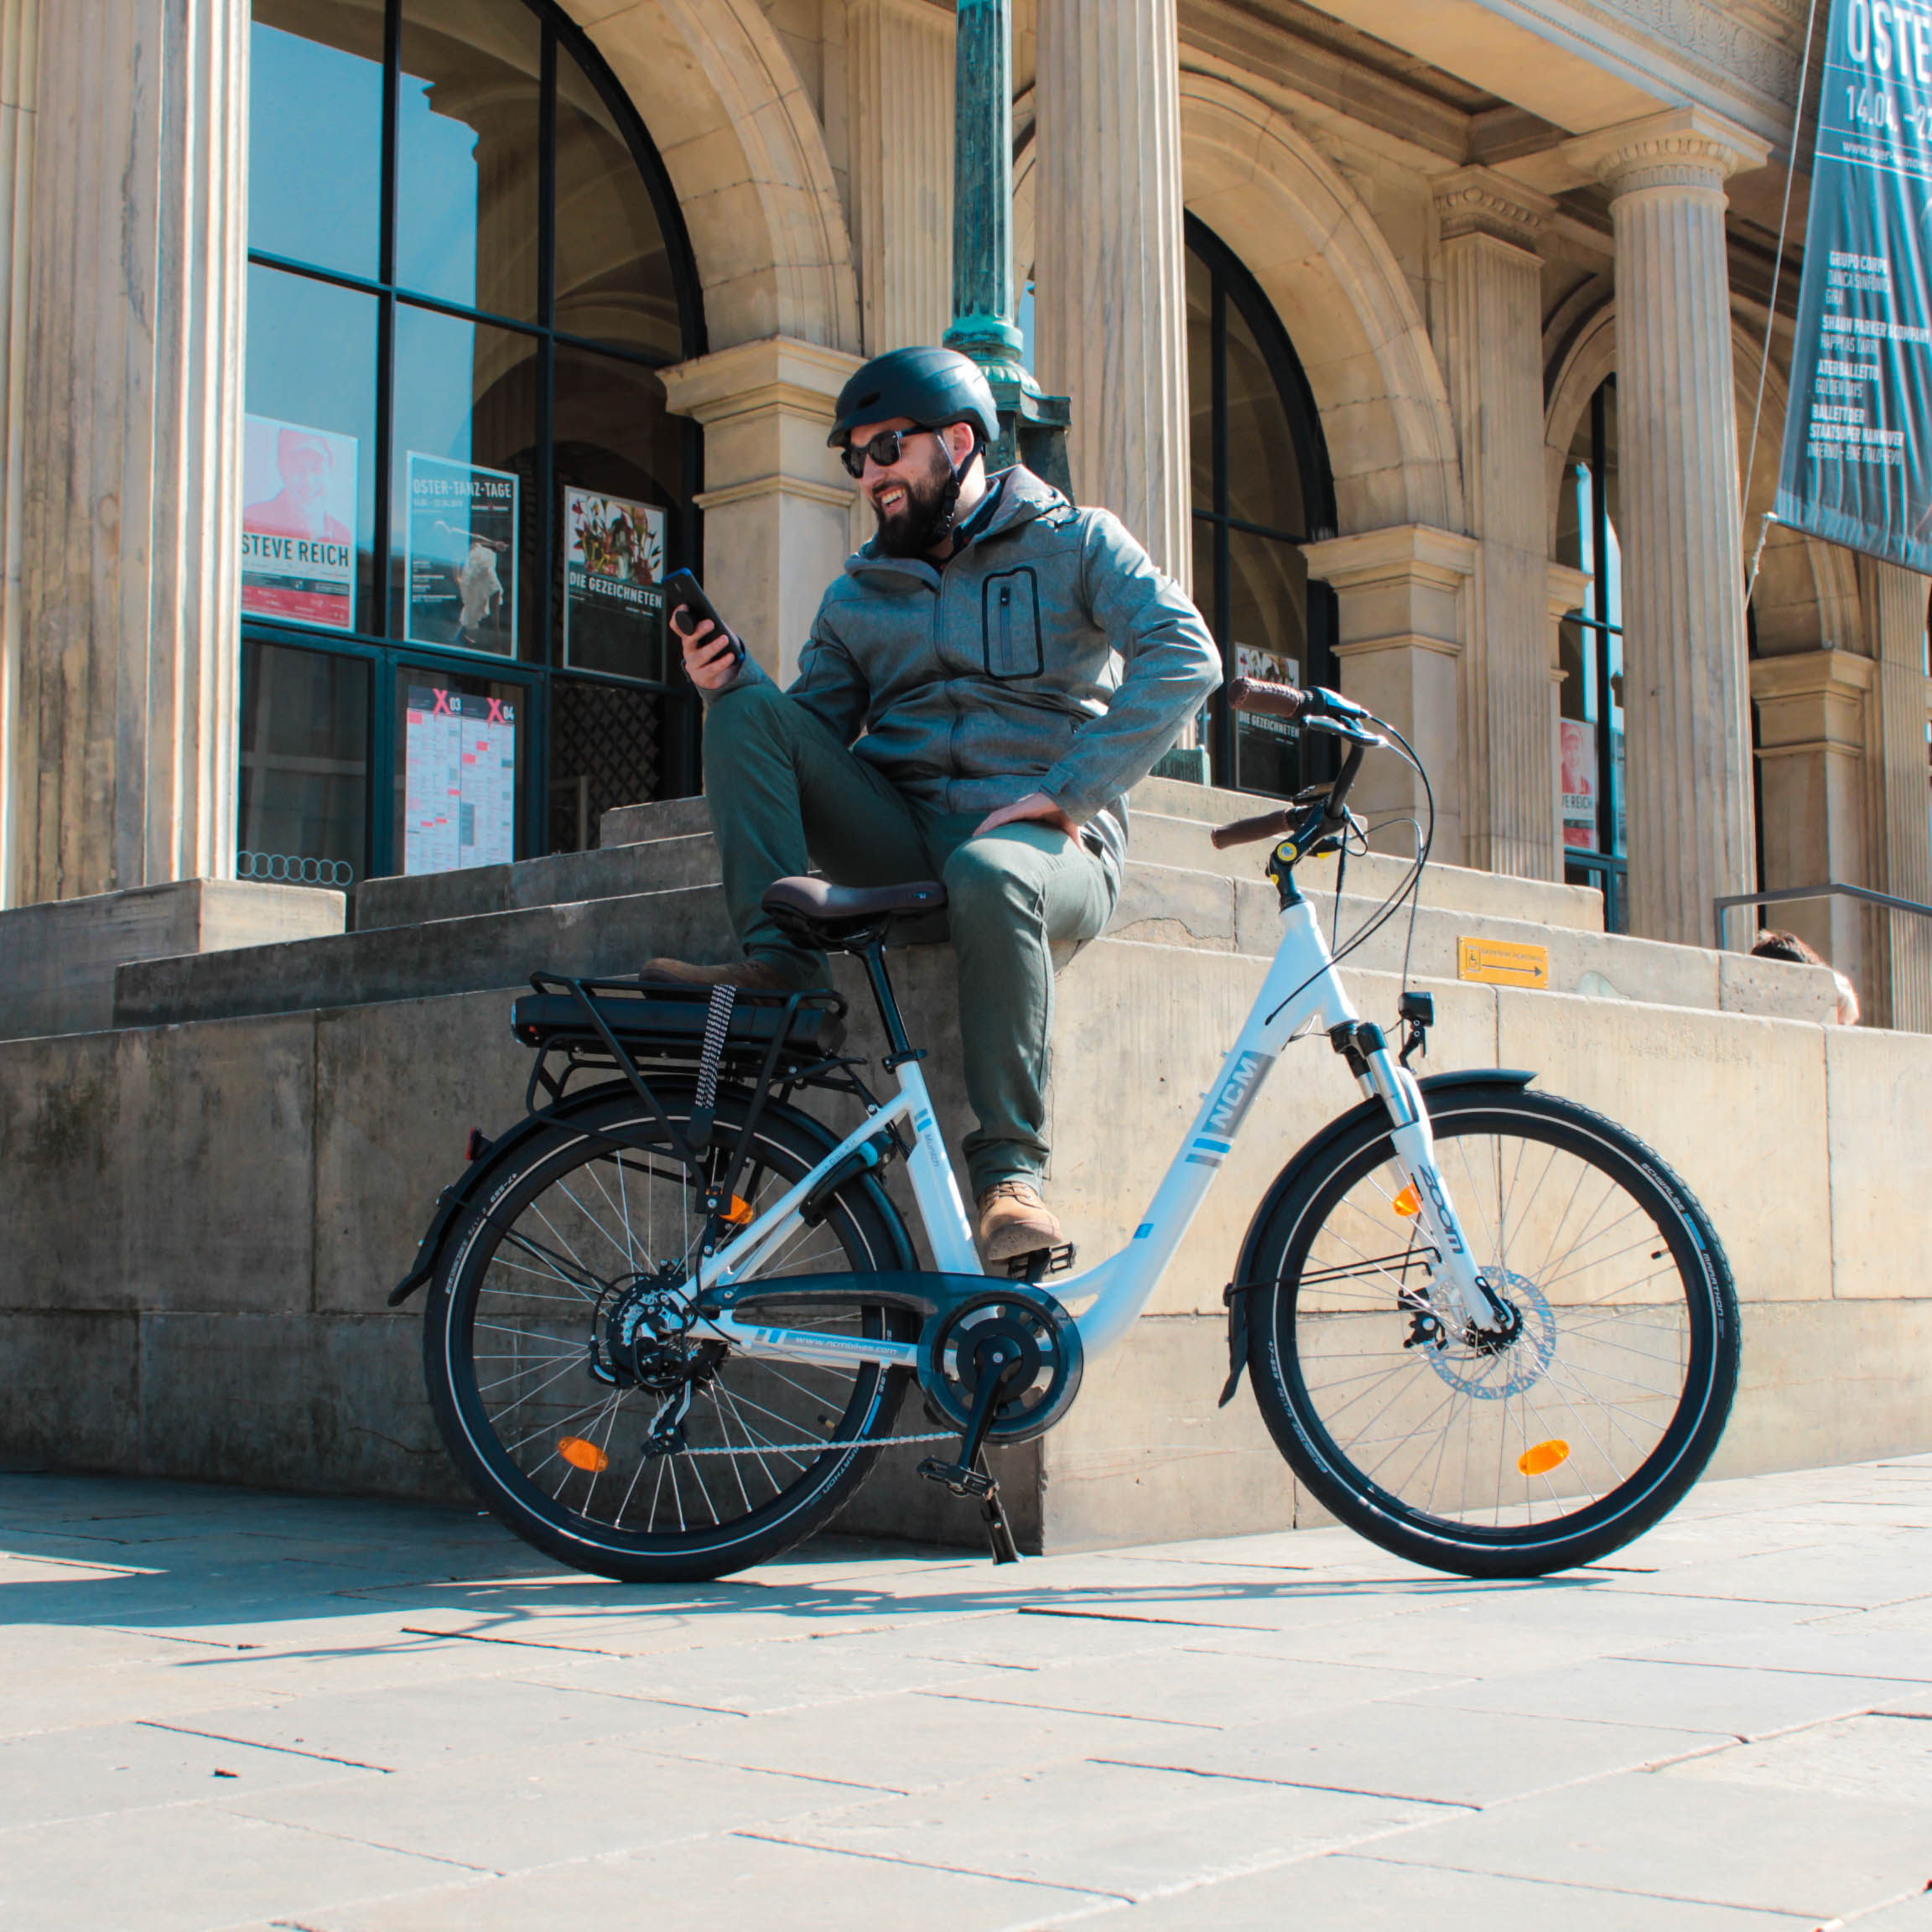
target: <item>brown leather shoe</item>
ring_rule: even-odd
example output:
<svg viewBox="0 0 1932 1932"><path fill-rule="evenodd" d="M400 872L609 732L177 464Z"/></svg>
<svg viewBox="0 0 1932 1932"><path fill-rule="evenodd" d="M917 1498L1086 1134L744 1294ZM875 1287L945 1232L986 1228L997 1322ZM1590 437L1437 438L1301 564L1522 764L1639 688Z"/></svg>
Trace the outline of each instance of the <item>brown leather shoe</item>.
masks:
<svg viewBox="0 0 1932 1932"><path fill-rule="evenodd" d="M1039 1249L1061 1247L1066 1239L1055 1216L1046 1208L1035 1186L1024 1180L1010 1180L995 1184L979 1197L979 1244L984 1261L995 1265Z"/></svg>
<svg viewBox="0 0 1932 1932"><path fill-rule="evenodd" d="M728 985L747 991L789 993L796 989L774 969L761 960L747 959L721 964L697 964L667 958L650 960L641 971L642 982L699 988Z"/></svg>

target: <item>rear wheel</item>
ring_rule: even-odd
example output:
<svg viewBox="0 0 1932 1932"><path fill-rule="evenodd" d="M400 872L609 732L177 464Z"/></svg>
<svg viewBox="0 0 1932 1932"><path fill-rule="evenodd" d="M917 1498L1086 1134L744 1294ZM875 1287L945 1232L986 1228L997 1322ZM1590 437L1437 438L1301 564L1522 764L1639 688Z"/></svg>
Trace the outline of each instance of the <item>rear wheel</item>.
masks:
<svg viewBox="0 0 1932 1932"><path fill-rule="evenodd" d="M860 1483L879 1452L867 1445L891 1430L906 1378L870 1363L835 1367L746 1359L661 1318L673 1303L661 1293L694 1265L704 1227L704 1175L681 1165L643 1101L626 1094L551 1125L519 1150L450 1232L425 1315L427 1386L447 1446L483 1501L514 1532L563 1563L626 1581L686 1581L714 1577L767 1560L827 1524ZM841 1190L760 1276L874 1271L910 1265L905 1228L880 1190L862 1179ZM737 1193L759 1212L806 1174L832 1145L788 1109L766 1109ZM791 1305L761 1301L761 1321L879 1337L899 1318L879 1306ZM719 1094L709 1164L719 1171L745 1118L745 1098L728 1089ZM660 1097L674 1121L690 1117L691 1096L660 1087Z"/></svg>
<svg viewBox="0 0 1932 1932"><path fill-rule="evenodd" d="M1533 1576L1602 1557L1652 1525L1680 1499L1706 1464L1727 1421L1739 1366L1738 1317L1729 1268L1716 1234L1684 1184L1640 1140L1584 1107L1547 1096L1474 1086L1429 1095L1439 1168L1486 1278L1514 1311L1518 1326L1500 1343L1437 1319L1427 1294L1436 1259L1409 1206L1385 1119L1367 1119L1276 1207L1249 1249L1249 1337L1258 1395L1275 1441L1311 1493L1336 1516L1394 1554L1436 1568L1478 1577Z"/></svg>

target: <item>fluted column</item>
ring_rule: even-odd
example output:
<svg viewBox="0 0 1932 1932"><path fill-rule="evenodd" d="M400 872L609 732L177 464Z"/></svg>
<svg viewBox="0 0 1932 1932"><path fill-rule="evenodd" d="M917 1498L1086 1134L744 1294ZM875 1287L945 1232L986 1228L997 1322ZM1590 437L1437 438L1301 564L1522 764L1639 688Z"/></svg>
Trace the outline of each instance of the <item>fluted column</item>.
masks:
<svg viewBox="0 0 1932 1932"><path fill-rule="evenodd" d="M1460 441L1468 531L1478 543L1469 604L1469 631L1462 656L1464 863L1518 876L1548 880L1561 875L1553 798L1543 463L1540 267L1535 238L1554 204L1488 169L1467 168L1435 184L1443 245L1446 372Z"/></svg>
<svg viewBox="0 0 1932 1932"><path fill-rule="evenodd" d="M1927 578L1871 558L1858 559L1868 646L1877 665L1870 736L1875 783L1876 886L1884 891L1924 904L1932 903L1932 787L1929 787L1925 655L1929 592L1932 587ZM1880 910L1876 916L1877 957L1870 979L1883 998L1883 1010L1871 1016L1893 1028L1932 1033L1932 920Z"/></svg>
<svg viewBox="0 0 1932 1932"><path fill-rule="evenodd" d="M1114 509L1163 569L1185 585L1191 581L1188 416L1176 0L1039 0L1036 302L1039 377L1044 388L1071 397L1070 461L1078 500Z"/></svg>
<svg viewBox="0 0 1932 1932"><path fill-rule="evenodd" d="M1613 200L1617 299L1631 929L1645 937L1706 943L1714 897L1751 890L1754 872L1740 507L1725 236L1726 179L1764 162L1768 149L1757 137L1698 107L1667 112L1566 143L1567 158L1607 184Z"/></svg>
<svg viewBox="0 0 1932 1932"><path fill-rule="evenodd" d="M854 240L859 261L864 345L868 356L915 344L939 343L952 319L952 204L954 145L954 18L929 0L852 0L847 23Z"/></svg>
<svg viewBox="0 0 1932 1932"><path fill-rule="evenodd" d="M16 898L44 901L196 876L232 875L236 776L238 529L246 217L247 0L58 0L44 14L38 84L43 112L36 135L26 392L34 401L26 444L18 727L13 776Z"/></svg>
<svg viewBox="0 0 1932 1932"><path fill-rule="evenodd" d="M23 405L28 293L36 70L41 0L0 0L0 908L10 905L14 878L12 802L13 750L16 727L20 592L19 569L24 415Z"/></svg>

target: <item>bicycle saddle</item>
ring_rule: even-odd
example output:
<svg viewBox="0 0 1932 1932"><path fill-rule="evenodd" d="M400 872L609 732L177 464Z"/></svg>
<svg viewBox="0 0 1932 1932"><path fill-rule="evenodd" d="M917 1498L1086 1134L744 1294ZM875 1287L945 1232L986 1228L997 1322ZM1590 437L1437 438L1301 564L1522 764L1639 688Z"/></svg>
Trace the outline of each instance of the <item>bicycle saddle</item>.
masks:
<svg viewBox="0 0 1932 1932"><path fill-rule="evenodd" d="M816 946L825 946L858 935L889 920L926 916L944 911L948 896L944 885L936 880L911 881L877 887L843 887L818 878L804 876L778 879L765 891L761 903L786 930Z"/></svg>

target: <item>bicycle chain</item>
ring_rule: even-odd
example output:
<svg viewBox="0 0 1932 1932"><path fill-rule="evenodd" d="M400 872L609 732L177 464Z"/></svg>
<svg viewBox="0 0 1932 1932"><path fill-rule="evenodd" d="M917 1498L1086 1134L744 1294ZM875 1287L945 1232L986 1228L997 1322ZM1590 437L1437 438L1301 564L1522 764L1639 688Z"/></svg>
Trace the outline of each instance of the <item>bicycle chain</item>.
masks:
<svg viewBox="0 0 1932 1932"><path fill-rule="evenodd" d="M716 1456L724 1455L753 1456L768 1453L792 1453L802 1451L821 1452L834 1447L880 1447L958 1439L961 1432L956 1429L913 1435L857 1439L844 1444L832 1439L792 1444L760 1444L745 1447L699 1447L681 1446L678 1453L690 1456Z"/></svg>

